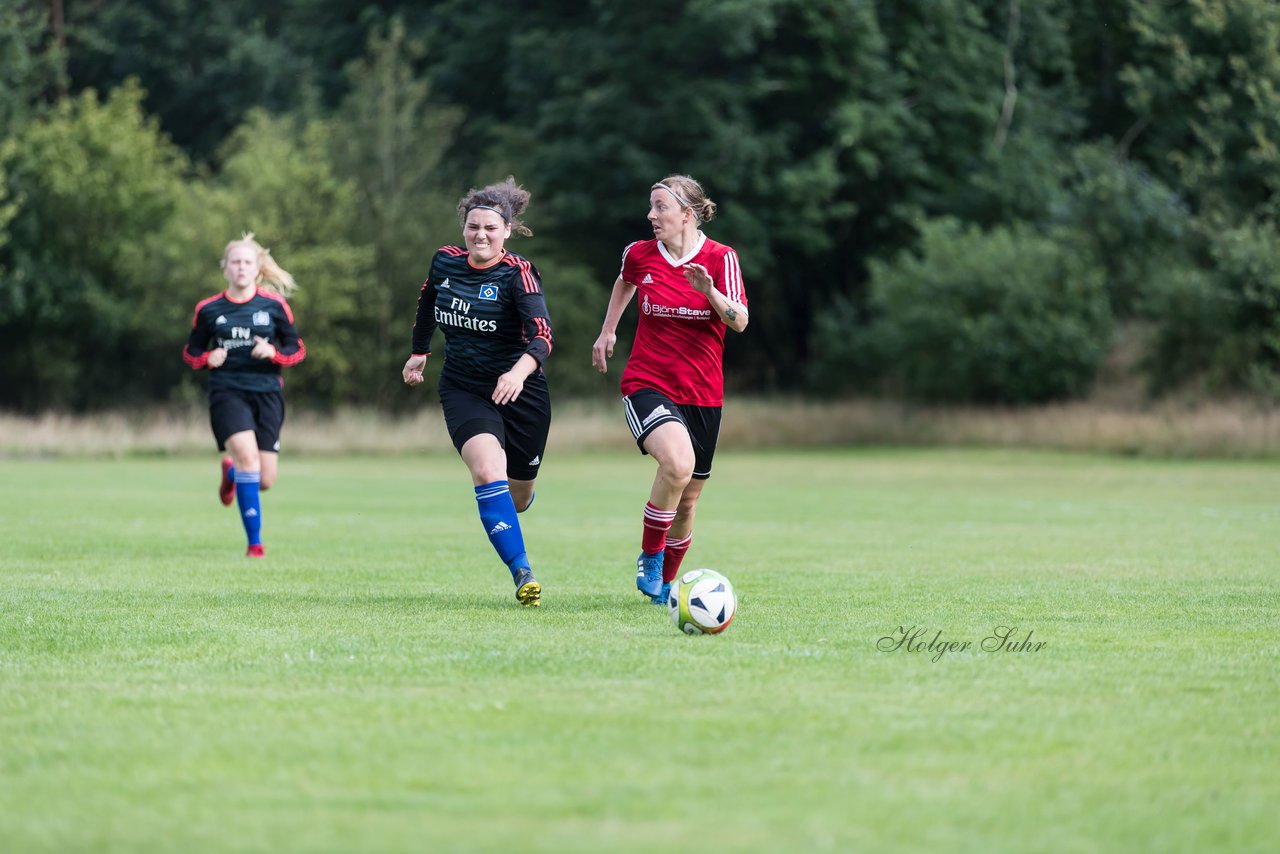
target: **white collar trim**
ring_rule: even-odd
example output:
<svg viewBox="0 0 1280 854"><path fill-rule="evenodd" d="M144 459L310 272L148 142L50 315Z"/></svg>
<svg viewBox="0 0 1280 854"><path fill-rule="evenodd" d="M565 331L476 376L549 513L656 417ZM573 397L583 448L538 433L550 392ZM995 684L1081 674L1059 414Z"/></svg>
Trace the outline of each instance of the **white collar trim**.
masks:
<svg viewBox="0 0 1280 854"><path fill-rule="evenodd" d="M673 266L678 267L682 267L690 262L701 250L706 240L706 235L699 230L697 239L694 246L687 255L680 259L676 259L672 258L665 245L660 239L657 242L659 251L664 259Z"/></svg>

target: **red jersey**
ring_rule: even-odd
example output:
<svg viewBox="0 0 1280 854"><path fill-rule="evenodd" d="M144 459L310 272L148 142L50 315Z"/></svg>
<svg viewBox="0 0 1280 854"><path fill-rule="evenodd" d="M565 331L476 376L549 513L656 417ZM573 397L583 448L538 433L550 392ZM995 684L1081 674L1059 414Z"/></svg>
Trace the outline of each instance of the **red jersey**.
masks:
<svg viewBox="0 0 1280 854"><path fill-rule="evenodd" d="M644 387L659 391L678 404L715 407L723 406L723 356L726 327L705 296L692 288L682 270L684 265L697 262L709 272L716 290L745 307L747 303L736 251L699 233L699 244L685 258L673 259L658 238L631 243L624 251L621 278L636 288L640 313L635 340L620 384L624 397Z"/></svg>

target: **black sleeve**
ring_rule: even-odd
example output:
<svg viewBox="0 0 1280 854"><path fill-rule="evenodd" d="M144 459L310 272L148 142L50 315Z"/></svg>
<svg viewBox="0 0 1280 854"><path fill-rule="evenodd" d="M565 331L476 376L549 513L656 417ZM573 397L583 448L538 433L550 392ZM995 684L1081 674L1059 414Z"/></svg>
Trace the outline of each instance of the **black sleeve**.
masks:
<svg viewBox="0 0 1280 854"><path fill-rule="evenodd" d="M306 355L305 344L299 336L294 323L291 310L282 298L280 304L280 310L275 324L276 340L273 344L276 349L276 355L272 358L272 362L283 367L291 367L302 361Z"/></svg>
<svg viewBox="0 0 1280 854"><path fill-rule="evenodd" d="M431 269L421 288L418 300L416 317L413 329L411 355L431 355L430 342L437 325L435 320L434 309L436 298L436 286L434 280L434 259Z"/></svg>
<svg viewBox="0 0 1280 854"><path fill-rule="evenodd" d="M512 277L512 286L515 291L515 303L522 322L523 335L528 344L525 352L533 356L540 365L548 358L553 348L554 340L551 323L541 286L540 275L532 265L528 265L527 269L522 269L517 275Z"/></svg>
<svg viewBox="0 0 1280 854"><path fill-rule="evenodd" d="M201 322L198 308L194 315L191 332L183 351L183 360L194 370L202 369L207 367L208 358L207 347L211 337L207 325Z"/></svg>

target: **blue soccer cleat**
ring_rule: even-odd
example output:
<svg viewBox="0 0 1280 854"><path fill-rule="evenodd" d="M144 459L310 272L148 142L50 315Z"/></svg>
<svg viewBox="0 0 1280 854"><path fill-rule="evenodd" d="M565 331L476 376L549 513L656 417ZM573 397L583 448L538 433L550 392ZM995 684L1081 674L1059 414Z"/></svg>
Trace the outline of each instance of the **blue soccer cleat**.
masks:
<svg viewBox="0 0 1280 854"><path fill-rule="evenodd" d="M653 604L661 606L669 604L669 599L672 582L663 582L659 596L652 597Z"/></svg>
<svg viewBox="0 0 1280 854"><path fill-rule="evenodd" d="M640 592L655 602L664 603L666 598L662 596L662 575L664 556L664 552L660 551L652 556L642 551L637 560L636 586Z"/></svg>

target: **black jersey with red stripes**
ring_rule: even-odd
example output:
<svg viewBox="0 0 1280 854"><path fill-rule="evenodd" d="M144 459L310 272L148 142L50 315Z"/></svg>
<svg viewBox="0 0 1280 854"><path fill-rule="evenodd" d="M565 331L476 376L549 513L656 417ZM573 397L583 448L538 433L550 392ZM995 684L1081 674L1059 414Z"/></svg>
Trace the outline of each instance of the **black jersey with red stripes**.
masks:
<svg viewBox="0 0 1280 854"><path fill-rule="evenodd" d="M196 306L189 340L183 352L184 361L195 370L208 368L209 353L218 348L226 349L226 359L220 367L210 370L209 388L237 389L244 391L278 391L282 386L281 368L299 364L306 356L305 344L297 333L292 312L284 297L258 289L251 298L242 302L234 301L224 292L201 301ZM258 337L264 338L276 348L276 355L270 360L252 358L251 352Z"/></svg>
<svg viewBox="0 0 1280 854"><path fill-rule="evenodd" d="M528 260L509 251L493 264L482 268L473 266L465 249L448 245L435 252L428 275L420 291L412 341L412 354L429 355L432 335L438 326L446 340L443 373L459 383L478 386L485 392L527 352L539 362L539 371L552 350L554 338L538 271Z"/></svg>

